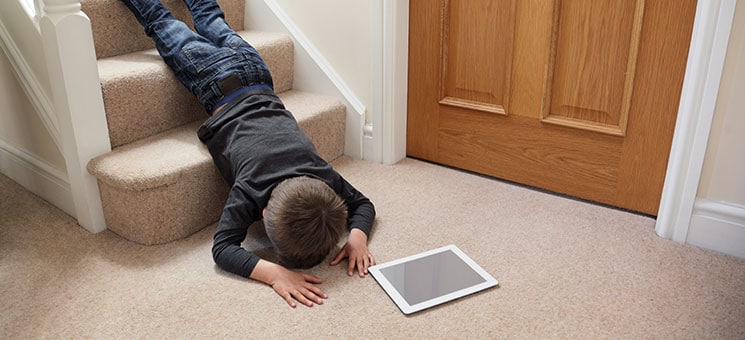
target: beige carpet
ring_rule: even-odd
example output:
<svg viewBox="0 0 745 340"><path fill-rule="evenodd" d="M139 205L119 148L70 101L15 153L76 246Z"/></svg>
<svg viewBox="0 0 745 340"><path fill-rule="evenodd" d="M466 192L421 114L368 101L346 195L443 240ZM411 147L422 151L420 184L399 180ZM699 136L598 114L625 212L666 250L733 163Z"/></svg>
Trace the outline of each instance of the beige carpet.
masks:
<svg viewBox="0 0 745 340"><path fill-rule="evenodd" d="M500 281L500 286L408 317L402 314L372 278L348 278L342 268L321 265L308 271L325 279L321 287L330 295L324 306L289 308L269 287L223 273L213 265L210 253L213 225L186 239L158 246L143 246L125 240L110 232L91 235L76 225L70 217L0 175L0 339L65 338L307 338L622 338L685 339L690 338L745 339L745 261L662 240L653 233L653 219L546 194L410 159L390 167L342 158L334 163L337 169L375 202L379 215L369 247L381 262L454 243ZM256 228L248 245L266 254L266 241Z"/></svg>

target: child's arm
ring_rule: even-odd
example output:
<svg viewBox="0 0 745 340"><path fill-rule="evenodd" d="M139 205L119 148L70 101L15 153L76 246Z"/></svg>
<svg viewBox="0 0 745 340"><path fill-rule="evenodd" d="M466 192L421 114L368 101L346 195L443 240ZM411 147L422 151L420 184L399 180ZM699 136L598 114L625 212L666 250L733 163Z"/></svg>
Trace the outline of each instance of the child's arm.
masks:
<svg viewBox="0 0 745 340"><path fill-rule="evenodd" d="M369 251L367 246L368 236L372 228L375 215L375 208L371 201L363 194L357 190L349 183L340 176L335 190L344 200L348 208L350 231L348 241L332 262L331 265L335 265L345 258L349 258L348 267L348 275L352 276L356 267L360 277L364 277L368 272L368 268L375 264L375 259Z"/></svg>
<svg viewBox="0 0 745 340"><path fill-rule="evenodd" d="M360 277L364 277L368 272L368 267L375 265L375 259L368 249L367 244L367 235L361 230L357 228L353 228L350 232L348 241L331 263L331 265L335 265L345 258L349 258L348 265L348 275L352 277L355 267L357 270Z"/></svg>
<svg viewBox="0 0 745 340"><path fill-rule="evenodd" d="M234 187L229 194L228 200L224 208L217 227L213 240L212 254L215 262L222 270L244 277L248 277L259 260L259 257L241 246L247 235L248 227L254 222L257 215L256 209L253 205L251 200L247 197L244 191L237 187Z"/></svg>
<svg viewBox="0 0 745 340"><path fill-rule="evenodd" d="M314 285L322 283L321 279L312 275L299 273L289 270L277 264L264 260L259 260L249 278L268 284L292 307L296 307L295 300L311 308L314 303L321 305L327 296L321 289Z"/></svg>

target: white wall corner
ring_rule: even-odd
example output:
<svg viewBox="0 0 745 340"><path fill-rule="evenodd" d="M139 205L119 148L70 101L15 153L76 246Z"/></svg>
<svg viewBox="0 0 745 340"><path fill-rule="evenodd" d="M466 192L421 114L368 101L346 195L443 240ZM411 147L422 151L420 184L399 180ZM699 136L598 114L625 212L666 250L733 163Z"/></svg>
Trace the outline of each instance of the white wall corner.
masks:
<svg viewBox="0 0 745 340"><path fill-rule="evenodd" d="M371 121L366 131L364 154L364 159L386 164L393 164L406 157L406 135L408 80L408 38L409 0L377 0L372 14L373 32L372 51L379 51L372 61L372 90Z"/></svg>
<svg viewBox="0 0 745 340"><path fill-rule="evenodd" d="M286 33L291 36L295 44L295 60L293 88L298 90L312 92L337 97L345 104L347 113L346 121L344 154L354 158L363 158L363 131L365 122L366 108L357 96L313 44L297 26L276 1L272 0L246 0L244 29L280 32Z"/></svg>
<svg viewBox="0 0 745 340"><path fill-rule="evenodd" d="M745 259L745 207L722 202L718 202L704 199L696 199L689 229L687 233L686 243L692 245Z"/></svg>
<svg viewBox="0 0 745 340"><path fill-rule="evenodd" d="M370 120L364 125L363 148L363 159L378 163L382 163L383 128L380 124L384 117L383 110L384 102L383 93L384 73L383 75L384 63L384 7L383 0L374 0L371 12L371 50L373 54L371 57L371 80L370 78L371 89ZM379 126L378 131L375 131L375 125Z"/></svg>
<svg viewBox="0 0 745 340"><path fill-rule="evenodd" d="M659 236L681 243L686 242L701 174L725 58L737 0L710 0L698 2L688 58L675 129L655 230Z"/></svg>

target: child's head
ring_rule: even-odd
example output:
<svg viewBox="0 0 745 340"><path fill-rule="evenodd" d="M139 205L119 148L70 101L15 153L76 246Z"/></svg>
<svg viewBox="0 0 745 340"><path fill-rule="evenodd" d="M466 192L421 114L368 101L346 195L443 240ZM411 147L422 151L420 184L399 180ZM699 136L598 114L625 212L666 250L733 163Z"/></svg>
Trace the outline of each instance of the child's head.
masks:
<svg viewBox="0 0 745 340"><path fill-rule="evenodd" d="M268 202L264 215L264 222L267 234L273 244L281 265L292 268L309 268L321 262L336 246L339 240L346 229L347 221L347 209L345 203L330 187L320 180L307 177L294 177L280 182L273 191Z"/></svg>

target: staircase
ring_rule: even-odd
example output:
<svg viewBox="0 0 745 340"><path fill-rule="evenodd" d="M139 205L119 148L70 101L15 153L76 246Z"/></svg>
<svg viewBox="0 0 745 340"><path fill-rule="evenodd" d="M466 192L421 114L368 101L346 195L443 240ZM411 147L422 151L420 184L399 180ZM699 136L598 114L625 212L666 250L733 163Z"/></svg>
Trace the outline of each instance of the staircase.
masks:
<svg viewBox="0 0 745 340"><path fill-rule="evenodd" d="M97 178L106 222L108 229L129 240L146 245L160 244L186 237L218 221L229 188L216 169L206 148L197 138L196 130L208 116L190 92L179 83L154 49L154 45L128 10L119 0L82 0L82 9L91 20L112 151L92 159L88 165L88 171ZM293 42L288 35L264 32L242 31L245 0L218 0L229 24L259 51L272 73L276 92L296 118L301 128L311 138L322 157L330 162L343 154L344 145L345 108L339 99L293 90ZM175 16L191 25L191 18L182 0L162 0Z"/></svg>

